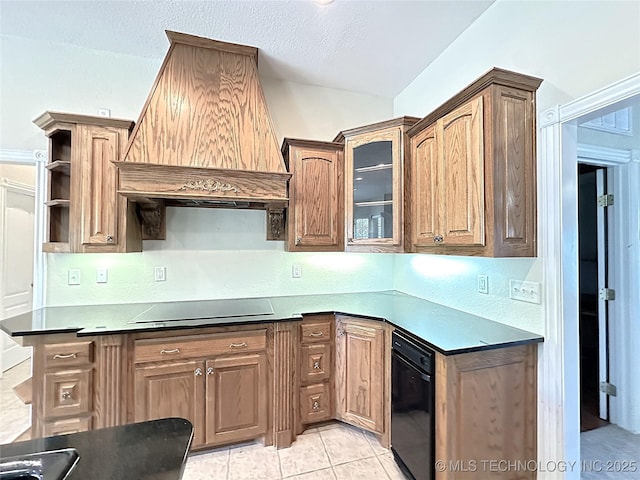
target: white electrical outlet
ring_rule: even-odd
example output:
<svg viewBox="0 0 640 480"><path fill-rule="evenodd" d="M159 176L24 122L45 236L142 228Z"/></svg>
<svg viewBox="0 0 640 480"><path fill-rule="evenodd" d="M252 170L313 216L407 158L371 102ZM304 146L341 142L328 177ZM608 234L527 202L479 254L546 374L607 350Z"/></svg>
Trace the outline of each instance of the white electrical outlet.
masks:
<svg viewBox="0 0 640 480"><path fill-rule="evenodd" d="M108 269L106 268L97 268L96 273L96 282L99 283L107 283L108 277Z"/></svg>
<svg viewBox="0 0 640 480"><path fill-rule="evenodd" d="M98 116L107 117L111 117L111 113L110 109L104 108L99 108L98 111Z"/></svg>
<svg viewBox="0 0 640 480"><path fill-rule="evenodd" d="M478 275L477 280L477 289L478 293L487 294L488 294L488 276L486 275Z"/></svg>
<svg viewBox="0 0 640 480"><path fill-rule="evenodd" d="M532 282L515 280L509 280L509 297L514 300L537 304L541 304L540 289L540 283L536 282Z"/></svg>
<svg viewBox="0 0 640 480"><path fill-rule="evenodd" d="M80 285L81 281L81 277L80 270L78 269L69 269L68 272L68 285Z"/></svg>
<svg viewBox="0 0 640 480"><path fill-rule="evenodd" d="M166 267L164 266L156 266L155 269L154 274L154 278L156 282L166 281Z"/></svg>
<svg viewBox="0 0 640 480"><path fill-rule="evenodd" d="M296 264L292 265L292 278L301 278L302 273L301 272L301 265L299 264Z"/></svg>

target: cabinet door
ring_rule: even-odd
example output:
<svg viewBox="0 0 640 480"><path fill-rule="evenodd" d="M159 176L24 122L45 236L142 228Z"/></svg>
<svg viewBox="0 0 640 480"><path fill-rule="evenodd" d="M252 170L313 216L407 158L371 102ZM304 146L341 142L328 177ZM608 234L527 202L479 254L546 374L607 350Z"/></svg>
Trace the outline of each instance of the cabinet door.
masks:
<svg viewBox="0 0 640 480"><path fill-rule="evenodd" d="M438 196L438 153L435 123L414 137L411 141L413 186L412 185L413 197L413 244L419 246L433 246L437 234L440 203Z"/></svg>
<svg viewBox="0 0 640 480"><path fill-rule="evenodd" d="M438 195L440 211L439 220L439 235L443 236L442 243L446 245L485 245L484 200L484 157L483 134L483 97L478 97L455 110L438 121L437 128L438 147L441 171L438 176Z"/></svg>
<svg viewBox="0 0 640 480"><path fill-rule="evenodd" d="M207 362L206 381L207 387L206 430L206 444L215 444L253 439L267 432L267 398L268 390L267 379L266 358L264 354L253 355L238 355L217 358Z"/></svg>
<svg viewBox="0 0 640 480"><path fill-rule="evenodd" d="M346 422L377 433L384 433L384 367L385 343L383 326L339 316L336 325L336 413L338 418Z"/></svg>
<svg viewBox="0 0 640 480"><path fill-rule="evenodd" d="M290 170L293 174L289 185L290 203L288 246L290 251L303 250L328 250L338 251L343 250L344 227L343 198L343 155L341 150L316 148L291 147L291 157Z"/></svg>
<svg viewBox="0 0 640 480"><path fill-rule="evenodd" d="M347 246L377 246L382 248L401 245L402 185L402 130L399 126L356 135L346 140L345 157L347 224Z"/></svg>
<svg viewBox="0 0 640 480"><path fill-rule="evenodd" d="M156 364L137 366L135 372L135 422L144 421L168 417L180 417L191 421L194 427L194 435L193 446L204 445L204 400L205 396L204 365L203 361L189 361L187 362L169 362L162 364Z"/></svg>
<svg viewBox="0 0 640 480"><path fill-rule="evenodd" d="M118 205L121 200L117 193L117 167L111 162L119 160L122 150L126 144L126 140L121 129L108 128L89 125L78 125L78 132L80 136L79 159L82 166L81 181L81 209L80 240L83 245L108 246L113 247L119 240L118 224Z"/></svg>

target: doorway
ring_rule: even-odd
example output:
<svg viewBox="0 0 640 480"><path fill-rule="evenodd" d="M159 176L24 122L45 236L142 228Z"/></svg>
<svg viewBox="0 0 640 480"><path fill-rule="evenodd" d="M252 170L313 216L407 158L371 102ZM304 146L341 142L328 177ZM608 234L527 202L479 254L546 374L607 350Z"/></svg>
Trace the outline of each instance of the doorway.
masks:
<svg viewBox="0 0 640 480"><path fill-rule="evenodd" d="M606 169L600 166L578 163L578 193L579 321L580 389L580 432L592 430L608 424L609 417L608 398L600 388L601 383L608 383L609 371L608 319L606 302L604 294L607 283L607 208L603 199L610 198L606 196ZM604 293L600 299L600 290Z"/></svg>

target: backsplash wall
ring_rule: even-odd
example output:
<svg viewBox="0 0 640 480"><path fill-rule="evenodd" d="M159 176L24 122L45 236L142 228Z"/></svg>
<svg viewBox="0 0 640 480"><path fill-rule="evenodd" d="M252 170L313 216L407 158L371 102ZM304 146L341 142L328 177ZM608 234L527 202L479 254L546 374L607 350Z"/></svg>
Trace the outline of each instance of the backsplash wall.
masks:
<svg viewBox="0 0 640 480"><path fill-rule="evenodd" d="M284 251L284 242L266 241L266 216L264 211L193 208L167 208L167 241L145 241L142 253L114 254L48 254L46 304L51 306L111 303L127 303L307 294L389 290L393 288L393 254L291 253ZM81 269L81 285L69 286L67 281L68 269ZM166 282L154 282L154 270L156 266L166 266ZM108 268L108 282L100 284L96 282L96 268ZM302 273L301 278L292 278L293 264L300 264Z"/></svg>

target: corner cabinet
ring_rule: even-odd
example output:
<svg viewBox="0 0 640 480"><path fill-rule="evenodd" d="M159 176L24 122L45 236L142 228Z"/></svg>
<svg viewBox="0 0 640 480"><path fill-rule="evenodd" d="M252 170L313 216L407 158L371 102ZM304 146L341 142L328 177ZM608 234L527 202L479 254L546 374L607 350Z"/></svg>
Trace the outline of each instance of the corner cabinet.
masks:
<svg viewBox="0 0 640 480"><path fill-rule="evenodd" d="M286 245L288 251L344 251L344 216L343 145L339 143L292 139L286 138L283 143L282 152L288 170L292 175L289 185L289 205L287 213L287 240Z"/></svg>
<svg viewBox="0 0 640 480"><path fill-rule="evenodd" d="M388 351L390 350L385 333L386 329L385 324L340 315L336 316L336 358L335 362L336 418L345 422L382 435L385 430L389 390L388 381L390 377L386 375Z"/></svg>
<svg viewBox="0 0 640 480"><path fill-rule="evenodd" d="M48 208L47 240L43 247L44 252L118 252L141 251L141 234L136 214L127 215L127 210L133 208L124 197L117 193L118 171L113 162L119 160L124 151L133 122L126 120L53 112L45 112L33 122L44 130L49 140L49 159L46 167L48 171L48 196L46 204Z"/></svg>
<svg viewBox="0 0 640 480"><path fill-rule="evenodd" d="M416 252L497 257L536 256L536 221L535 91L541 83L540 79L498 69L493 69L444 105L412 127L408 132L411 153L407 177L410 192L407 218L411 225L410 251Z"/></svg>
<svg viewBox="0 0 640 480"><path fill-rule="evenodd" d="M347 251L374 252L402 252L404 237L403 207L404 199L404 161L407 139L404 131L419 120L413 117L402 117L395 119L341 132L334 140L344 143L345 159L345 194Z"/></svg>

